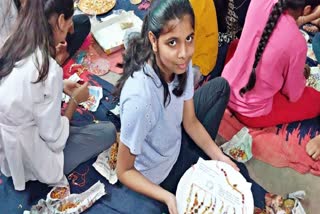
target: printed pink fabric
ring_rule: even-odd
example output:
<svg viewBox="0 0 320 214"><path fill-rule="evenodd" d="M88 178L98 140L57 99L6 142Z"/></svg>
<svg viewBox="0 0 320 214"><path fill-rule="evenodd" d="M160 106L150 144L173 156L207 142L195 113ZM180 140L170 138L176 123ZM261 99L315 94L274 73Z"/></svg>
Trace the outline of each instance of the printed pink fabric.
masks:
<svg viewBox="0 0 320 214"><path fill-rule="evenodd" d="M315 161L309 157L305 150L305 147L307 143L313 136L318 134L320 129L318 118L310 120L306 120L301 122L287 124L279 126L275 126L261 129L262 128L249 128L249 133L252 137L253 141L252 146L252 152L254 157L275 167L290 167L301 173L311 173L320 177L320 161ZM218 134L227 140L230 140L244 125L237 120L227 108L222 119Z"/></svg>

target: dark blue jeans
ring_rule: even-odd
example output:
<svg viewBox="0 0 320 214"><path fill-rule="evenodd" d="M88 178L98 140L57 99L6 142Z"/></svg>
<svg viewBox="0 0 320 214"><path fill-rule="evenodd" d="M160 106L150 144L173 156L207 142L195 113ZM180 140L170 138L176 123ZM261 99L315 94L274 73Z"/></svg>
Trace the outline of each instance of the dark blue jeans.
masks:
<svg viewBox="0 0 320 214"><path fill-rule="evenodd" d="M320 32L316 33L312 40L312 48L316 57L317 61L320 62Z"/></svg>
<svg viewBox="0 0 320 214"><path fill-rule="evenodd" d="M72 34L68 34L66 39L67 43L67 50L71 58L81 46L85 39L88 35L90 33L91 27L90 21L88 16L83 14L78 14L80 15L74 15L73 18L74 31Z"/></svg>

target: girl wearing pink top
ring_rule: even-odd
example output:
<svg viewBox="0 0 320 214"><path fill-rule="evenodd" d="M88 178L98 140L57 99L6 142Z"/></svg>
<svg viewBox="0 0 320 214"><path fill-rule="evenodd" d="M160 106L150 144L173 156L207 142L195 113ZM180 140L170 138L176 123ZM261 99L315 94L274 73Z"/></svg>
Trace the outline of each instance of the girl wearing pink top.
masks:
<svg viewBox="0 0 320 214"><path fill-rule="evenodd" d="M305 87L306 78L304 76L304 70L307 48L306 43L296 23L296 19L301 15L310 13L312 8L320 4L320 0L265 0L263 1L252 1L250 5L242 34L234 56L224 68L222 76L229 81L232 91L229 106L244 124L251 127L264 127L301 120L317 116L320 112L320 106L311 104L320 102L320 93L308 87ZM263 14L261 11L267 11Z"/></svg>
<svg viewBox="0 0 320 214"><path fill-rule="evenodd" d="M237 118L248 127L265 127L312 118L320 115L320 93L312 88L306 86L306 79L304 74L304 70L307 50L307 45L297 25L296 21L300 15L309 15L313 9L320 4L320 0L257 0L250 3L245 23L239 43L235 53L233 57L225 67L223 71L222 76L227 79L231 87L231 94L228 106L234 111ZM309 155L318 157L320 153L320 147L314 153Z"/></svg>

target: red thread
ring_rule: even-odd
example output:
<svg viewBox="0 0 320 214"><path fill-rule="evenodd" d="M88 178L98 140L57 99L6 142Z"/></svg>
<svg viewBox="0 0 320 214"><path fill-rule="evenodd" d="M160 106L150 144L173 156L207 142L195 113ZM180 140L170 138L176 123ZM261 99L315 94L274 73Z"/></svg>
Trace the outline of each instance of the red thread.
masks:
<svg viewBox="0 0 320 214"><path fill-rule="evenodd" d="M71 180L71 183L76 186L83 187L86 183L86 177L85 177L88 172L89 172L89 168L87 165L87 168L85 172L84 173L80 173L75 171L71 173L68 177L69 180ZM77 182L79 179L83 180L79 183L80 182Z"/></svg>

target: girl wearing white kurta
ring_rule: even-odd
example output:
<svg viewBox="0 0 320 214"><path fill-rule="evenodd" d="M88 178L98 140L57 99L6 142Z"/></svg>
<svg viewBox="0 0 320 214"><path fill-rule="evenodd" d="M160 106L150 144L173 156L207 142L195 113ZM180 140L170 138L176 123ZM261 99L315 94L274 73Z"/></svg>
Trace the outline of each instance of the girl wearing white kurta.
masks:
<svg viewBox="0 0 320 214"><path fill-rule="evenodd" d="M88 97L88 91L87 84L81 85L62 81L62 69L53 58L55 57L54 48L58 43L64 41L72 20L73 10L73 0L33 0L27 2L18 20L19 28L12 33L0 51L0 171L7 176L11 176L16 190L24 190L26 181L35 180L49 184L56 184L66 180L64 174L71 171L81 163L93 157L111 145L115 139L115 129L112 123L102 123L90 125L83 127L69 127L69 122L76 108L78 103L85 101ZM63 90L72 97L64 116L60 116L61 108L61 96Z"/></svg>

